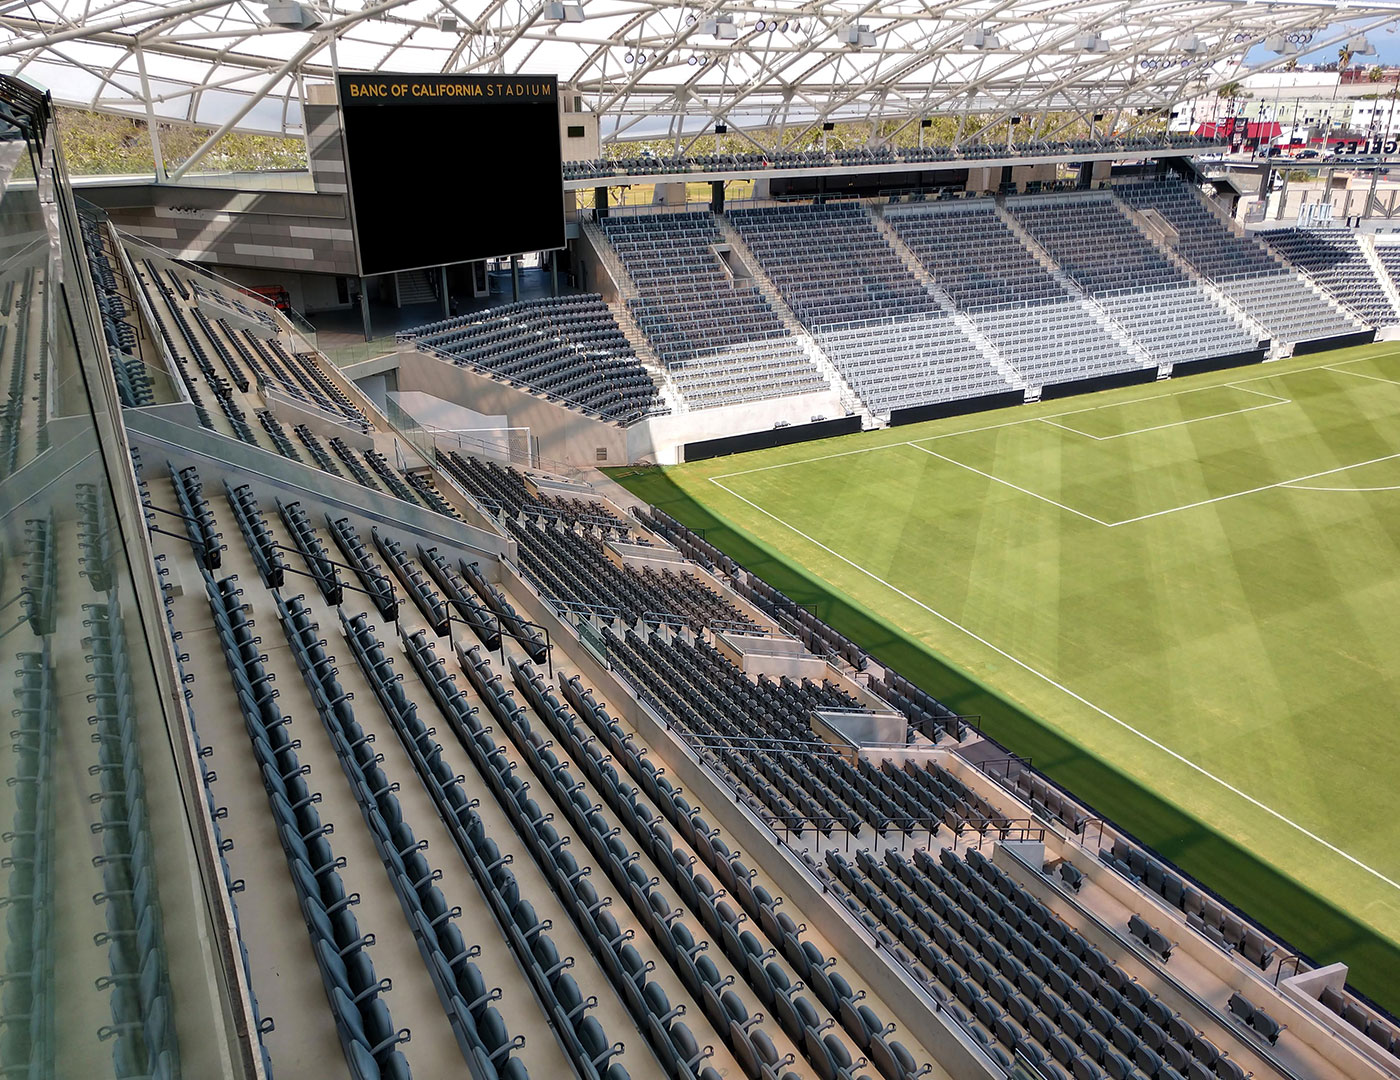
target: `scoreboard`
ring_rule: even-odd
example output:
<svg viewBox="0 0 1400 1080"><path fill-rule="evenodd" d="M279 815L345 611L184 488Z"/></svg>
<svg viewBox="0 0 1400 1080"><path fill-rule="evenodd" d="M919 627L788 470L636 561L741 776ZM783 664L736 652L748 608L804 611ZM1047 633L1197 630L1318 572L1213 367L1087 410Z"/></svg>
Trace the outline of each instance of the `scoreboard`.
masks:
<svg viewBox="0 0 1400 1080"><path fill-rule="evenodd" d="M556 76L423 75L417 74L339 74L338 86L357 261L362 276L561 248L565 243L558 87Z"/></svg>

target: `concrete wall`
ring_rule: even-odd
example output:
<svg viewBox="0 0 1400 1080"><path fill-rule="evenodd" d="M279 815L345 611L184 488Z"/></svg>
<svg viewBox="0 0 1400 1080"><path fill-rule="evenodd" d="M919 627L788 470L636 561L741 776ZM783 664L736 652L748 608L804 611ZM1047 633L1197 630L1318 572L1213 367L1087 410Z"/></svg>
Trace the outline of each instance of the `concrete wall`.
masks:
<svg viewBox="0 0 1400 1080"><path fill-rule="evenodd" d="M675 464L681 460L681 448L684 444L730 435L772 429L782 420L790 424L806 424L813 416L840 417L846 413L839 396L835 391L823 391L792 397L752 402L650 418L628 428L628 450L631 461L650 460L658 464Z"/></svg>
<svg viewBox="0 0 1400 1080"><path fill-rule="evenodd" d="M504 417L508 426L530 428L540 456L580 468L631 463L645 459L665 464L679 462L684 443L733 434L770 429L783 420L793 424L807 423L813 415L838 416L845 414L838 395L832 391L650 418L624 428L549 402L544 397L407 347L398 354L397 391L420 392L493 418ZM606 450L606 457L598 457L599 448Z"/></svg>
<svg viewBox="0 0 1400 1080"><path fill-rule="evenodd" d="M399 354L398 390L419 391L464 406L476 412L507 417L510 427L528 427L539 442L539 455L579 468L603 464L627 463L627 433L620 426L591 418L505 383L410 349Z"/></svg>

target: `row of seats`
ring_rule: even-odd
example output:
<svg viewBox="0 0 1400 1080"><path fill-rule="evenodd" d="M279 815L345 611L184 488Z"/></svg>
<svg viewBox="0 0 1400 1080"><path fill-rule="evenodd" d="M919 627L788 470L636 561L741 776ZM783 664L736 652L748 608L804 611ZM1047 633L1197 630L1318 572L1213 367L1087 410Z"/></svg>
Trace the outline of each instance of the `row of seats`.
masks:
<svg viewBox="0 0 1400 1080"><path fill-rule="evenodd" d="M1257 235L1291 262L1302 268L1361 317L1368 326L1380 327L1400 324L1400 313L1362 249L1355 233L1349 229L1293 229L1260 231Z"/></svg>
<svg viewBox="0 0 1400 1080"><path fill-rule="evenodd" d="M497 639L502 634L507 634L518 642L534 662L544 662L549 655L549 644L542 635L539 627L520 616L501 590L487 580L477 564L463 559L458 562L462 576L481 600L497 619Z"/></svg>
<svg viewBox="0 0 1400 1080"><path fill-rule="evenodd" d="M46 393L48 366L47 339L43 296L37 291L43 275L33 267L25 269L23 285L16 289L14 277L6 283L7 303L0 307L0 316L8 312L9 322L0 325L0 361L4 360L8 346L8 379L5 385L5 400L0 406L0 478L11 475L21 462L21 436L26 427L27 381L33 373L40 380L41 392L38 396L35 454L46 448L48 415ZM31 342L30 322L37 317L40 322L38 340Z"/></svg>
<svg viewBox="0 0 1400 1080"><path fill-rule="evenodd" d="M58 584L57 573L57 551L58 539L52 510L44 517L25 521L23 537L24 544L21 577L21 594L22 610L32 633L41 637L54 632L57 615L56 601Z"/></svg>
<svg viewBox="0 0 1400 1080"><path fill-rule="evenodd" d="M299 462L303 460L300 453L287 435L281 423L268 409L257 410L256 417L279 453L290 460Z"/></svg>
<svg viewBox="0 0 1400 1080"><path fill-rule="evenodd" d="M685 853L676 851L668 834L653 827L651 812L634 800L619 799L620 777L581 746L568 714L532 668L511 663L514 681L552 731L564 737L559 749L575 761L627 829L622 832L573 775L541 736L534 736L522 709L497 698L496 716L512 727L518 745L634 912L645 930L751 1079L765 1080L794 1062L792 1055L781 1056L762 1026L763 1014L754 1013L735 988L739 984L733 976L724 976L705 953L716 940L744 982L771 1007L775 989L764 965L777 955L763 947L706 879L700 888ZM848 1048L840 1039L818 1040L822 1028L812 1027L813 1039L802 1038L797 1044L821 1077L848 1077L865 1062L853 1062ZM675 907L640 861L645 852L683 902ZM694 913L712 938L698 937L684 917ZM654 996L647 1004L653 1014L668 1001ZM791 984L779 965L774 965L785 989Z"/></svg>
<svg viewBox="0 0 1400 1080"><path fill-rule="evenodd" d="M436 883L442 875L427 859L427 842L417 840L395 793L400 786L387 775L383 760L354 714L339 683L333 657L326 654L317 635L320 630L300 598L278 598L278 615L352 791L361 811L462 1054L475 1076L525 1079L528 1073L512 1055L524 1045L524 1037L512 1036L493 1002L500 994L487 991L479 971L469 962L481 952L478 946L467 946L460 927L461 908L450 905ZM338 612L343 633L392 725L401 725L416 713L362 618L351 621ZM434 775L441 779L451 777L451 769L440 763Z"/></svg>
<svg viewBox="0 0 1400 1080"><path fill-rule="evenodd" d="M448 635L451 614L447 606L434 588L429 578L408 553L401 542L374 527L371 531L372 541L377 551L435 634L440 637Z"/></svg>
<svg viewBox="0 0 1400 1080"><path fill-rule="evenodd" d="M601 296L587 295L525 301L416 328L403 336L412 336L419 347L581 407L610 420L626 423L665 411L653 378L637 359L635 353Z"/></svg>
<svg viewBox="0 0 1400 1080"><path fill-rule="evenodd" d="M820 1020L814 1005L798 993L805 985L887 1080L912 1080L930 1071L930 1065L918 1065L909 1050L891 1036L893 1031L862 1000L805 933L806 928L780 909L784 901L752 881L752 873L653 763L576 676L559 680L562 693L584 726L552 694L537 674L522 666L516 673L517 683L553 733L639 840L651 837L655 861L731 957L788 1035L804 1048L822 1076L846 1057L839 1040L817 1039L830 1023ZM612 755L669 824L680 832L703 865L719 878L721 890L671 850L671 842L636 789L624 786L604 750ZM785 963L801 981L793 982L784 969ZM736 913L724 897L732 897L740 909ZM742 928L745 918L752 920L752 929ZM766 950L758 933L770 944Z"/></svg>
<svg viewBox="0 0 1400 1080"><path fill-rule="evenodd" d="M145 272L136 270L137 281L146 299L148 308L155 320L155 328L164 345L166 353L175 365L175 372L185 389L201 426L213 431L214 425L203 400L203 396L189 368L190 362L183 349L178 348L170 328L170 321L163 312L177 313L176 301L169 288L162 282L158 268L151 259L145 258L141 261ZM188 344L187 327L181 327L183 340ZM161 301L157 305L155 296Z"/></svg>
<svg viewBox="0 0 1400 1080"><path fill-rule="evenodd" d="M859 852L854 866L835 850L825 854L829 880L882 942L912 968L948 1012L969 1028L990 1053L1009 1066L1015 1054L1029 1058L1044 1075L1058 1080L1070 1073L1078 1080L1193 1077L1243 1080L1244 1071L1209 1040L1053 912L973 848L962 859L945 847L936 858L920 848L912 859L886 848L883 863L867 852Z"/></svg>
<svg viewBox="0 0 1400 1080"><path fill-rule="evenodd" d="M1160 364L1245 352L1256 347L1258 342L1218 301L1161 253L1111 196L1048 198L1030 197L1008 199L1006 208L1075 283L1095 299ZM1193 333L1185 336L1178 331L1182 325L1191 325Z"/></svg>
<svg viewBox="0 0 1400 1080"><path fill-rule="evenodd" d="M360 898L346 891L339 872L346 863L335 856L329 837L333 829L322 821L316 807L321 797L308 786L309 769L300 763L290 718L281 713L271 675L265 670L257 636L242 602L236 575L217 581L204 570L205 587L214 622L261 775L340 1042L353 1080L402 1080L412 1074L398 1046L405 1035L395 1026L385 998L392 985L377 976L369 951L375 936L362 932L352 909Z"/></svg>
<svg viewBox="0 0 1400 1080"><path fill-rule="evenodd" d="M13 792L14 812L9 833L10 850L3 863L8 869L5 899L5 992L0 1002L0 1060L29 1076L51 1075L55 1053L54 980L55 939L51 911L55 889L55 787L53 780L56 757L58 699L49 638L44 637L36 650L16 653L13 744L14 764L10 785Z"/></svg>
<svg viewBox="0 0 1400 1080"><path fill-rule="evenodd" d="M330 558L307 513L298 500L286 504L278 497L276 503L280 519L291 535L295 546L300 553L317 587L327 602L334 605L340 604L343 598L343 589L337 566Z"/></svg>
<svg viewBox="0 0 1400 1080"><path fill-rule="evenodd" d="M217 804L213 786L218 777L212 769L200 767L200 780L220 865L222 882L232 916L234 940L250 997L248 1001L253 1017L253 1025L265 1074L272 1076L271 1058L264 1037L276 1028L274 1018L262 1016L254 982L251 963L236 896L246 887L246 881L235 879L227 856L234 846L231 838L225 839L221 823L227 819L228 809ZM177 629L174 601L176 591L170 566L163 555L157 555L154 560L161 591L167 631L174 652L176 673L184 698L184 715L197 759L202 762L213 752L201 739L194 708L194 675L186 670L190 655L180 650L182 632ZM137 466L138 483L144 484Z"/></svg>
<svg viewBox="0 0 1400 1080"><path fill-rule="evenodd" d="M1333 987L1325 987L1319 998L1322 1005L1343 1019L1377 1046L1395 1056L1400 1058L1400 1024L1385 1016L1377 1009L1364 1005L1352 996Z"/></svg>
<svg viewBox="0 0 1400 1080"><path fill-rule="evenodd" d="M1231 908L1122 837L1115 837L1111 846L1100 849L1100 858L1119 873L1187 914L1187 925L1226 951L1237 951L1262 970L1268 970L1279 948Z"/></svg>
<svg viewBox="0 0 1400 1080"><path fill-rule="evenodd" d="M453 568L446 557L436 548L425 548L421 542L417 548L419 561L440 590L459 619L465 622L480 641L492 652L500 648L503 628L502 618L482 601L463 575Z"/></svg>
<svg viewBox="0 0 1400 1080"><path fill-rule="evenodd" d="M79 209L78 222L84 239L89 271L94 285L117 388L122 404L128 408L155 405L155 388L141 354L139 333L127 317L134 312L128 305L130 290L123 273L114 266L103 225L94 214Z"/></svg>
<svg viewBox="0 0 1400 1080"><path fill-rule="evenodd" d="M325 517L326 525L346 563L355 574L361 586L382 617L391 621L397 620L398 600L391 580L366 546L351 521L345 517L337 518L328 513Z"/></svg>
<svg viewBox="0 0 1400 1080"><path fill-rule="evenodd" d="M272 316L262 307L252 307L239 297L220 289L206 287L192 276L189 281L189 287L195 297L236 311L246 319L257 321L270 330L276 330L276 323ZM172 269L169 274L173 282L179 282L180 276ZM189 300L189 293L184 293L182 284L182 297Z"/></svg>
<svg viewBox="0 0 1400 1080"><path fill-rule="evenodd" d="M227 501L261 579L267 587L281 587L285 579L285 566L281 549L267 525L251 487L246 484L234 487L225 479L224 486Z"/></svg>
<svg viewBox="0 0 1400 1080"><path fill-rule="evenodd" d="M114 591L101 602L85 605L87 635L83 640L90 667L93 737L98 749L98 762L87 769L99 782L100 819L91 828L101 839L101 853L91 860L102 873L103 887L92 899L103 908L106 930L94 937L94 944L106 947L109 974L96 980L97 989L110 992L111 1025L98 1030L99 1040L115 1039L112 1052L115 1075L120 1078L157 1077L170 1080L180 1075L178 1042L172 1013L174 1005L167 968L164 925L160 906L134 690L120 603Z"/></svg>
<svg viewBox="0 0 1400 1080"><path fill-rule="evenodd" d="M83 576L96 592L106 592L111 586L113 579L113 541L115 526L106 487L95 483L81 482L75 486L75 500L77 511L77 536Z"/></svg>
<svg viewBox="0 0 1400 1080"><path fill-rule="evenodd" d="M697 408L824 390L830 388L786 326L752 282L733 277L717 252L724 241L714 215L706 211L676 214L611 216L601 221L602 230L640 294L628 300L628 308L688 402Z"/></svg>

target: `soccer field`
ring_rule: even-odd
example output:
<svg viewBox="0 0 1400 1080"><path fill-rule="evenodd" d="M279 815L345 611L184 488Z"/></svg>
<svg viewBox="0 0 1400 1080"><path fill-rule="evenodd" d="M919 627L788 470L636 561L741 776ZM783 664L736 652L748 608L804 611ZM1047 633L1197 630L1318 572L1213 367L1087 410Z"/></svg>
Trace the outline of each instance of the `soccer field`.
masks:
<svg viewBox="0 0 1400 1080"><path fill-rule="evenodd" d="M1400 1008L1400 717L1400 345L1379 345L726 458L617 478L689 525L961 711L982 714L987 731L1311 955L1353 963L1353 983L1392 1009Z"/></svg>

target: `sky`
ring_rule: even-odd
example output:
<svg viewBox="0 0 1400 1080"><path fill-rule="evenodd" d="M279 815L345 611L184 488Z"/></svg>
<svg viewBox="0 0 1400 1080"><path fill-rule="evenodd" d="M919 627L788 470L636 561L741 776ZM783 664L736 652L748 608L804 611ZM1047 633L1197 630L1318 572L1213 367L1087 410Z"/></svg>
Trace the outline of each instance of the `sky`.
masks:
<svg viewBox="0 0 1400 1080"><path fill-rule="evenodd" d="M1383 28L1369 32L1367 37L1378 52L1375 56L1358 57L1354 62L1366 65L1378 63L1389 65L1400 65L1400 15L1396 21ZM1300 64L1336 62L1340 42L1320 51L1298 54L1297 59ZM1276 59L1278 55L1261 45L1253 47L1246 56L1246 65L1255 66ZM1353 24L1342 23L1330 26L1319 35L1319 39L1326 40L1349 29Z"/></svg>

